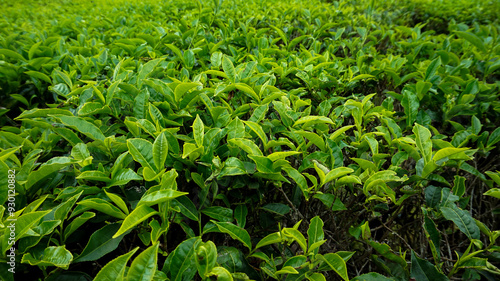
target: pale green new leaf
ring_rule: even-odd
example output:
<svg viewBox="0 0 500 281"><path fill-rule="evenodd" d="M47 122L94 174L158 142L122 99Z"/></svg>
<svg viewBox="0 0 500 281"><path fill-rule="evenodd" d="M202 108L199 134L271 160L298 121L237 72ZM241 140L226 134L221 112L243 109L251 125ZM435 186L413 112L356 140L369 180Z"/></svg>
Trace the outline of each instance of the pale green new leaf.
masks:
<svg viewBox="0 0 500 281"><path fill-rule="evenodd" d="M30 253L24 254L22 258L21 263L27 263L33 266L53 266L65 269L68 269L73 259L73 255L63 246L51 246L44 249L43 254L39 257L35 257Z"/></svg>
<svg viewBox="0 0 500 281"><path fill-rule="evenodd" d="M128 261L131 257L139 248L138 246L134 249L126 254L120 256L114 259L108 263L99 271L94 280L105 281L121 281L124 279L124 275Z"/></svg>
<svg viewBox="0 0 500 281"><path fill-rule="evenodd" d="M121 235L134 227L143 221L154 215L158 214L158 212L146 205L142 205L140 206L139 206L130 213L124 220L120 228L113 236L113 238L119 237Z"/></svg>
<svg viewBox="0 0 500 281"><path fill-rule="evenodd" d="M158 254L159 242L156 242L155 244L145 250L136 257L133 261L127 274L127 281L153 281L157 266Z"/></svg>
<svg viewBox="0 0 500 281"><path fill-rule="evenodd" d="M168 155L168 142L164 134L162 133L158 135L153 144L153 160L158 171L163 169L165 166L165 162Z"/></svg>
<svg viewBox="0 0 500 281"><path fill-rule="evenodd" d="M192 127L193 129L193 136L198 147L199 147L203 146L204 132L204 126L203 122L200 118L199 115L197 115L194 122Z"/></svg>
<svg viewBox="0 0 500 281"><path fill-rule="evenodd" d="M422 126L415 122L415 126L413 128L413 132L415 135L416 146L417 146L420 152L424 159L424 164L428 163L431 159L432 155L432 146L431 135L430 131L426 128Z"/></svg>

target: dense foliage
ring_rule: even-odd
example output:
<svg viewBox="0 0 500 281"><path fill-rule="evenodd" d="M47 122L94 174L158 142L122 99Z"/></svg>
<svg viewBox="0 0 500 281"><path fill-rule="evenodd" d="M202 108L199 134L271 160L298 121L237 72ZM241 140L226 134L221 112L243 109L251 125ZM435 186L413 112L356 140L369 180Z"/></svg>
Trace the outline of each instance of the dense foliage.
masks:
<svg viewBox="0 0 500 281"><path fill-rule="evenodd" d="M15 255L15 278L22 280L357 280L498 280L500 272L499 220L500 178L500 82L500 5L499 1L361 0L325 1L312 0L154 1L68 1L3 0L0 21L0 196L0 279L13 280L8 254ZM8 227L15 218L15 233Z"/></svg>

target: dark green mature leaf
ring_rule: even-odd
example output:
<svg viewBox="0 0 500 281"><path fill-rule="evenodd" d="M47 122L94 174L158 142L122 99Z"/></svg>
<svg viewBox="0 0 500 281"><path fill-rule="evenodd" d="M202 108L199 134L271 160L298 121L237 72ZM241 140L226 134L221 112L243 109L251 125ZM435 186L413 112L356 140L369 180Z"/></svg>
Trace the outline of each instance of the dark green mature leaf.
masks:
<svg viewBox="0 0 500 281"><path fill-rule="evenodd" d="M49 176L50 175L73 163L78 162L68 157L54 157L45 163L41 165L39 169L35 171L30 173L27 179L25 186L26 189L30 189L33 185Z"/></svg>
<svg viewBox="0 0 500 281"><path fill-rule="evenodd" d="M218 220L222 222L232 222L233 220L233 210L231 209L219 206L212 206L202 210L201 212L211 218Z"/></svg>
<svg viewBox="0 0 500 281"><path fill-rule="evenodd" d="M172 205L180 208L182 214L186 216L188 218L192 220L197 221L199 220L199 213L196 207L192 201L186 196L182 196L178 198L177 198L172 201Z"/></svg>
<svg viewBox="0 0 500 281"><path fill-rule="evenodd" d="M480 239L480 231L474 220L471 216L469 212L462 210L452 203L447 205L446 207L441 207L440 209L444 217L449 220L453 221L462 232L470 239Z"/></svg>
<svg viewBox="0 0 500 281"><path fill-rule="evenodd" d="M411 277L419 281L445 281L450 280L446 276L438 271L434 265L429 262L419 258L415 255L414 251L411 251Z"/></svg>
<svg viewBox="0 0 500 281"><path fill-rule="evenodd" d="M122 240L125 235L125 233L115 238L112 237L120 227L120 223L114 223L106 225L95 232L91 235L89 240L83 251L80 254L74 261L75 263L88 261L92 261L97 260L116 249Z"/></svg>
<svg viewBox="0 0 500 281"><path fill-rule="evenodd" d="M243 243L243 245L249 249L251 252L252 248L251 240L250 236L246 230L229 222L218 222L211 220L218 228L222 233L224 233L228 234L234 239L239 241Z"/></svg>
<svg viewBox="0 0 500 281"><path fill-rule="evenodd" d="M382 275L378 273L372 272L370 273L364 274L351 279L351 281L393 281L396 279L389 278Z"/></svg>
<svg viewBox="0 0 500 281"><path fill-rule="evenodd" d="M59 115L54 116L63 124L81 133L94 140L104 141L105 137L99 128L93 124L79 117Z"/></svg>
<svg viewBox="0 0 500 281"><path fill-rule="evenodd" d="M454 31L458 36L468 41L481 51L485 53L487 52L487 50L484 44L480 38L474 34L469 32L461 31Z"/></svg>
<svg viewBox="0 0 500 281"><path fill-rule="evenodd" d="M188 281L192 280L195 275L197 271L196 264L194 258L195 252L201 240L199 237L195 237L185 240L179 244L173 252L171 252L165 261L162 271L166 273L172 281Z"/></svg>
<svg viewBox="0 0 500 281"><path fill-rule="evenodd" d="M271 204L266 204L266 205L262 207L262 209L272 213L277 214L282 216L290 212L291 208L289 206L279 203L269 203Z"/></svg>

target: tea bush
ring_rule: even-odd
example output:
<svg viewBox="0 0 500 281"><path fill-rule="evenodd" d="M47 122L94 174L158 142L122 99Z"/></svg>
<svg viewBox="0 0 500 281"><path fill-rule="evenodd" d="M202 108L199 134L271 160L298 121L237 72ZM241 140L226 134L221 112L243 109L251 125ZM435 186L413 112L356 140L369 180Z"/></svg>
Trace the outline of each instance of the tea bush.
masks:
<svg viewBox="0 0 500 281"><path fill-rule="evenodd" d="M3 0L0 22L0 170L2 175L0 189L0 275L3 280L346 280L497 280L500 273L499 221L500 177L500 91L499 3L495 1L359 0L329 1L276 0L192 1L63 1Z"/></svg>

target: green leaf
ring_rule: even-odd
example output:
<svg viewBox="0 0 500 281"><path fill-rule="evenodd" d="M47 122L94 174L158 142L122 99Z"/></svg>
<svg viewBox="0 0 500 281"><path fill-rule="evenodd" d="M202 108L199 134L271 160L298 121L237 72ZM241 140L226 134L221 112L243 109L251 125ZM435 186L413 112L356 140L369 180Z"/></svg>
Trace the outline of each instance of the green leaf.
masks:
<svg viewBox="0 0 500 281"><path fill-rule="evenodd" d="M235 83L234 86L237 89L243 92L256 101L256 102L260 102L260 98L259 97L252 88L247 85L243 83Z"/></svg>
<svg viewBox="0 0 500 281"><path fill-rule="evenodd" d="M269 203L262 207L262 209L275 214L283 216L284 215L290 212L291 208L288 206L284 204L278 203Z"/></svg>
<svg viewBox="0 0 500 281"><path fill-rule="evenodd" d="M199 220L199 215L198 210L192 201L186 196L182 196L178 198L177 198L172 201L172 206L175 207L179 207L183 215L192 220L197 221Z"/></svg>
<svg viewBox="0 0 500 281"><path fill-rule="evenodd" d="M108 88L107 90L106 101L106 105L110 105L113 98L118 87L121 83L123 81L119 80L118 81L114 81Z"/></svg>
<svg viewBox="0 0 500 281"><path fill-rule="evenodd" d="M249 155L248 157L254 161L256 165L257 171L261 172L262 173L274 173L276 172L274 168L273 167L273 162L268 158L263 156Z"/></svg>
<svg viewBox="0 0 500 281"><path fill-rule="evenodd" d="M165 201L169 201L175 198L188 194L187 192L183 192L167 189L169 190L161 190L152 192L145 195L141 198L137 206L139 206L143 205L150 206L165 202Z"/></svg>
<svg viewBox="0 0 500 281"><path fill-rule="evenodd" d="M94 280L105 281L123 281L124 275L128 261L131 257L139 248L138 246L134 249L126 254L120 256L107 263L103 268L99 271Z"/></svg>
<svg viewBox="0 0 500 281"><path fill-rule="evenodd" d="M221 171L218 176L218 178L223 178L221 177L228 176L243 175L247 174L247 171L245 165L242 161L235 157L229 157L224 163L224 167Z"/></svg>
<svg viewBox="0 0 500 281"><path fill-rule="evenodd" d="M229 143L237 146L250 155L252 155L263 156L262 152L256 144L252 141L247 139L239 138L229 139Z"/></svg>
<svg viewBox="0 0 500 281"><path fill-rule="evenodd" d="M158 171L162 170L165 166L165 162L168 155L168 142L164 134L162 133L158 135L153 144L153 151L152 149L153 156L153 160Z"/></svg>
<svg viewBox="0 0 500 281"><path fill-rule="evenodd" d="M416 94L411 91L407 90L403 90L403 98L400 104L404 107L404 111L406 116L407 126L412 126L415 121L417 117L419 106L420 106L418 98Z"/></svg>
<svg viewBox="0 0 500 281"><path fill-rule="evenodd" d="M222 65L224 72L232 83L236 83L237 78L235 69L233 64L230 59L226 56L224 56L222 61Z"/></svg>
<svg viewBox="0 0 500 281"><path fill-rule="evenodd" d="M218 222L211 220L218 228L218 229L223 233L229 234L232 238L241 242L251 251L252 249L251 239L250 236L246 230L229 222Z"/></svg>
<svg viewBox="0 0 500 281"><path fill-rule="evenodd" d="M158 254L159 242L158 242L153 245L145 250L134 259L127 274L127 280L132 281L153 281L157 267Z"/></svg>
<svg viewBox="0 0 500 281"><path fill-rule="evenodd" d="M237 139L242 138L245 136L245 130L244 123L237 117L231 121L227 126L228 130L227 138L228 142L229 140L237 138Z"/></svg>
<svg viewBox="0 0 500 281"><path fill-rule="evenodd" d="M252 131L254 131L261 140L265 147L266 144L267 145L268 140L267 136L264 132L261 126L261 125L251 121L243 121L245 125L249 127Z"/></svg>
<svg viewBox="0 0 500 281"><path fill-rule="evenodd" d="M143 221L154 215L159 214L155 210L146 205L142 205L140 206L139 206L130 213L124 220L120 228L113 236L113 238L119 237L119 236L128 231Z"/></svg>
<svg viewBox="0 0 500 281"><path fill-rule="evenodd" d="M149 91L146 87L145 89L139 92L136 96L134 100L133 109L133 116L138 119L144 119L146 116L145 111L145 105L149 103L149 99L150 95Z"/></svg>
<svg viewBox="0 0 500 281"><path fill-rule="evenodd" d="M68 214L73 207L76 202L79 198L82 195L83 191L79 192L79 193L64 201L59 205L55 208L53 209L54 213L54 219L62 221L66 220Z"/></svg>
<svg viewBox="0 0 500 281"><path fill-rule="evenodd" d="M90 199L86 199L77 203L79 205L81 205L99 211L108 215L111 216L121 219L124 219L128 216L119 209L110 203L102 199L98 198L92 198Z"/></svg>
<svg viewBox="0 0 500 281"><path fill-rule="evenodd" d="M201 212L211 218L218 220L222 222L232 222L233 220L233 210L231 209L219 206L212 206L202 210Z"/></svg>
<svg viewBox="0 0 500 281"><path fill-rule="evenodd" d="M38 78L36 79L42 80L50 84L52 84L52 81L50 77L43 73L36 71L26 71L25 74L29 75L31 77Z"/></svg>
<svg viewBox="0 0 500 281"><path fill-rule="evenodd" d="M108 187L117 186L117 185L121 186L126 184L133 180L138 180L136 181L144 180L132 170L129 168L126 169L121 169L116 172L111 181L108 185Z"/></svg>
<svg viewBox="0 0 500 281"><path fill-rule="evenodd" d="M483 42L479 37L472 33L463 31L453 31L460 37L468 41L473 45L479 50L484 53L488 52Z"/></svg>
<svg viewBox="0 0 500 281"><path fill-rule="evenodd" d="M441 65L441 58L440 56L436 56L438 57L432 61L429 65L427 69L425 74L424 81L428 81L434 76L437 71L437 70Z"/></svg>
<svg viewBox="0 0 500 281"><path fill-rule="evenodd" d="M65 227L64 232L64 238L65 240L81 226L87 221L94 217L95 217L95 213L91 212L84 212L83 214L74 219L73 220L69 225Z"/></svg>
<svg viewBox="0 0 500 281"><path fill-rule="evenodd" d="M77 179L81 179L85 180L94 181L111 182L111 179L110 179L108 174L104 172L98 171L85 171L80 174L80 175L75 178Z"/></svg>
<svg viewBox="0 0 500 281"><path fill-rule="evenodd" d="M104 191L108 198L110 198L124 213L128 215L129 213L128 209L126 204L121 197L117 195L112 193L108 193L107 191Z"/></svg>
<svg viewBox="0 0 500 281"><path fill-rule="evenodd" d="M441 236L435 225L434 221L428 216L425 214L424 221L424 228L426 235L429 240L430 247L436 261L440 261L440 246Z"/></svg>
<svg viewBox="0 0 500 281"><path fill-rule="evenodd" d="M320 217L319 216L315 216L315 217L311 219L309 227L307 232L308 236L308 246L310 249L311 245L324 239L324 233L323 228L324 224ZM316 249L314 253L316 254L318 253L318 249Z"/></svg>
<svg viewBox="0 0 500 281"><path fill-rule="evenodd" d="M189 281L194 279L192 278L196 275L197 269L195 261L193 257L197 248L197 246L202 240L198 237L195 237L185 240L177 246L175 250L169 254L165 262L164 266L162 270L164 272L169 276L171 281Z"/></svg>
<svg viewBox="0 0 500 281"><path fill-rule="evenodd" d="M37 108L33 109L24 111L17 117L14 119L33 118L46 117L50 115L58 115L58 116L62 115L73 116L73 115L70 110L64 109L54 108L44 109L40 109Z"/></svg>
<svg viewBox="0 0 500 281"><path fill-rule="evenodd" d="M200 242L196 250L196 257L195 259L198 272L201 277L207 276L210 271L215 267L217 260L217 250L215 244L211 241L205 242L207 243Z"/></svg>
<svg viewBox="0 0 500 281"><path fill-rule="evenodd" d="M26 61L26 59L20 54L14 51L7 49L2 48L1 50L0 48L0 55L4 55L4 56L12 58L18 60L22 61Z"/></svg>
<svg viewBox="0 0 500 281"><path fill-rule="evenodd" d="M270 25L270 27L274 29L278 34L282 40L285 46L289 45L288 44L288 41L285 33L279 28L273 25Z"/></svg>
<svg viewBox="0 0 500 281"><path fill-rule="evenodd" d="M153 168L154 164L153 148L153 144L148 141L144 139L133 138L131 139L127 139L127 146L130 153L136 162L140 163L142 167L147 167L154 171L157 170Z"/></svg>
<svg viewBox="0 0 500 281"><path fill-rule="evenodd" d="M296 229L292 228L284 228L282 231L283 235L289 239L293 239L292 240L297 242L305 254L307 251L307 242L305 238L301 232Z"/></svg>
<svg viewBox="0 0 500 281"><path fill-rule="evenodd" d="M104 141L105 137L99 128L93 124L87 121L80 117L68 116L57 115L56 118L60 120L62 124L75 130L81 133L94 140Z"/></svg>
<svg viewBox="0 0 500 281"><path fill-rule="evenodd" d="M319 192L312 197L318 199L327 207L333 211L348 210L339 198L335 198L336 196L330 193L323 194Z"/></svg>
<svg viewBox="0 0 500 281"><path fill-rule="evenodd" d="M356 126L352 125L348 125L350 126L345 126L338 129L333 133L329 136L330 139L335 141L337 138L343 134L348 130Z"/></svg>
<svg viewBox="0 0 500 281"><path fill-rule="evenodd" d="M446 276L438 271L434 265L427 261L419 258L415 254L413 250L411 252L411 278L415 278L415 280L422 281L445 281L450 280Z"/></svg>
<svg viewBox="0 0 500 281"><path fill-rule="evenodd" d="M428 82L426 82L419 80L416 84L416 89L418 100L422 100L427 93L431 88L432 87L432 83ZM413 124L412 122L411 124Z"/></svg>
<svg viewBox="0 0 500 281"><path fill-rule="evenodd" d="M27 179L25 187L28 191L33 185L49 176L50 175L73 163L78 162L68 157L55 157L40 166L36 171L30 173Z"/></svg>
<svg viewBox="0 0 500 281"><path fill-rule="evenodd" d="M284 266L283 268L275 272L276 275L285 274L299 274L299 273L296 269L291 266Z"/></svg>
<svg viewBox="0 0 500 281"><path fill-rule="evenodd" d="M246 224L246 217L248 213L248 209L247 209L246 205L238 205L234 211L234 217L240 227L244 228Z"/></svg>
<svg viewBox="0 0 500 281"><path fill-rule="evenodd" d="M444 217L448 220L452 220L462 232L470 239L480 239L480 231L477 225L474 220L471 216L469 212L459 209L455 204L451 203L445 207L441 207L440 209Z"/></svg>
<svg viewBox="0 0 500 281"><path fill-rule="evenodd" d="M315 116L309 115L311 116L306 116L301 118L294 123L294 127L298 125L305 124L303 127L307 127L312 125L315 124L332 124L333 126L334 122L329 118L324 116Z"/></svg>
<svg viewBox="0 0 500 281"><path fill-rule="evenodd" d="M204 126L203 122L200 118L199 115L197 115L193 124L193 136L198 147L199 147L203 146L204 132Z"/></svg>
<svg viewBox="0 0 500 281"><path fill-rule="evenodd" d="M347 281L349 280L345 261L342 257L335 253L328 253L330 254L322 255L316 255L316 259L323 261L326 264L333 270L343 279Z"/></svg>
<svg viewBox="0 0 500 281"><path fill-rule="evenodd" d="M470 157L464 153L466 151L470 149L466 148L461 148L447 147L437 151L434 155L432 159L435 163L445 158L452 159L466 160L470 160Z"/></svg>
<svg viewBox="0 0 500 281"><path fill-rule="evenodd" d="M63 246L50 246L45 248L43 252L39 257L35 253L34 256L30 253L24 254L22 258L21 263L27 263L33 266L55 266L67 270L73 259L73 255Z"/></svg>
<svg viewBox="0 0 500 281"><path fill-rule="evenodd" d="M208 277L213 276L217 276L217 281L232 281L234 280L230 272L226 269L222 267L214 267L211 272L207 274Z"/></svg>
<svg viewBox="0 0 500 281"><path fill-rule="evenodd" d="M322 181L322 185L329 182L334 180L338 178L348 174L354 172L354 170L350 168L344 167L339 167L329 171L325 176L324 181Z"/></svg>
<svg viewBox="0 0 500 281"><path fill-rule="evenodd" d="M500 141L500 127L498 127L492 132L488 139L487 143L487 147L491 147L492 146L498 142Z"/></svg>
<svg viewBox="0 0 500 281"><path fill-rule="evenodd" d="M113 238L113 236L120 227L120 223L115 223L106 225L93 233L84 249L78 257L74 261L75 263L88 261L92 261L97 260L116 249L123 238L125 234L120 235L119 237Z"/></svg>
<svg viewBox="0 0 500 281"><path fill-rule="evenodd" d="M496 198L499 199L500 199L500 188L493 188L491 189L490 189L482 195L484 195L491 196Z"/></svg>
<svg viewBox="0 0 500 281"><path fill-rule="evenodd" d="M276 232L268 235L260 240L256 246L255 249L257 249L271 244L280 243L284 240L283 239L280 232Z"/></svg>
<svg viewBox="0 0 500 281"><path fill-rule="evenodd" d="M372 79L376 78L375 76L368 74L361 74L359 75L358 75L350 80L349 82L354 82L358 80L365 79Z"/></svg>
<svg viewBox="0 0 500 281"><path fill-rule="evenodd" d="M159 59L155 59L151 60L143 65L138 75L137 80L138 88L141 88L143 81L146 78L152 73L155 68L160 62L164 60L164 58L157 58Z"/></svg>
<svg viewBox="0 0 500 281"><path fill-rule="evenodd" d="M306 278L311 281L326 281L326 279L324 275L320 273L313 273L313 274L309 276L306 273Z"/></svg>
<svg viewBox="0 0 500 281"><path fill-rule="evenodd" d="M184 82L179 84L175 87L174 92L175 101L179 103L186 94L191 90L196 88L200 86L202 86L202 84L198 82Z"/></svg>
<svg viewBox="0 0 500 281"><path fill-rule="evenodd" d="M378 273L372 272L370 273L364 274L351 279L351 281L393 281L396 279L388 278Z"/></svg>
<svg viewBox="0 0 500 281"><path fill-rule="evenodd" d="M300 135L303 137L307 138L310 142L311 143L315 145L322 151L326 150L325 149L325 143L323 139L323 138L316 134L308 131L299 130L293 132Z"/></svg>
<svg viewBox="0 0 500 281"><path fill-rule="evenodd" d="M431 135L430 131L426 128L416 123L414 127L413 128L413 132L415 135L416 146L417 146L420 152L424 159L424 163L426 164L431 161L432 153L432 141L430 140L431 136Z"/></svg>

